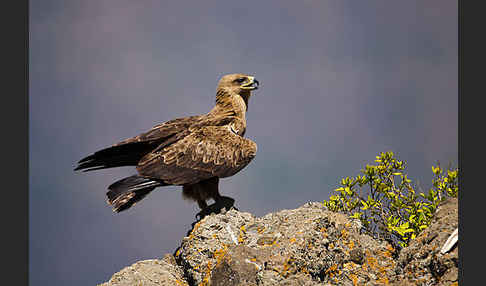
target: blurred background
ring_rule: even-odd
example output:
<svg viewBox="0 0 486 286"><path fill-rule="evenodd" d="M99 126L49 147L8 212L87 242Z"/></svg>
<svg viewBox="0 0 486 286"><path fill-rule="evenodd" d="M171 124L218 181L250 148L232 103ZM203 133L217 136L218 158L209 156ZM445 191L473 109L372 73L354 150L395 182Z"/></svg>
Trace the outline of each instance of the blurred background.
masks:
<svg viewBox="0 0 486 286"><path fill-rule="evenodd" d="M146 131L156 124L178 117L206 113L213 107L217 80L226 73L247 73L255 76L262 85L249 102L247 137L258 143L258 154L248 167L233 177L220 181L222 194L235 198L238 209L260 216L270 212L298 207L307 202L327 199L343 177L356 175L381 152L393 151L399 159L406 161L408 176L426 192L431 186L433 164L458 166L458 2L453 0L415 1L226 1L30 0L30 203L30 285L93 285L109 280L112 274L139 260L158 258L175 250L190 227L198 208L196 204L182 200L179 187L160 188L128 211L115 215L105 201L106 187L117 179L136 173L132 167L86 173L72 172L77 161L97 150Z"/></svg>

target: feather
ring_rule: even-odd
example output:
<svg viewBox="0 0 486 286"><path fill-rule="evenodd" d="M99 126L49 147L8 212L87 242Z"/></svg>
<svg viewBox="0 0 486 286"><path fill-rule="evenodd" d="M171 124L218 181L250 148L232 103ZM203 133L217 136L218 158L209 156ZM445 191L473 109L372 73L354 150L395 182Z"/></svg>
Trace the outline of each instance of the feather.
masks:
<svg viewBox="0 0 486 286"><path fill-rule="evenodd" d="M134 175L120 180L112 184L108 188L109 190L106 194L108 198L107 203L112 205L114 211L119 212L125 210L129 208L144 197L156 187L168 185L162 181L155 180L142 177L138 175Z"/></svg>

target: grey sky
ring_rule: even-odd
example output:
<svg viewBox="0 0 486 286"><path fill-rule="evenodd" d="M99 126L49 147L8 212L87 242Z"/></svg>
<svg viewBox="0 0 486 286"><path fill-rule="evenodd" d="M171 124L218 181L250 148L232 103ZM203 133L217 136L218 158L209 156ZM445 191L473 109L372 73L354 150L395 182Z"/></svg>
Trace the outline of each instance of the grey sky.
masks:
<svg viewBox="0 0 486 286"><path fill-rule="evenodd" d="M258 144L258 155L248 167L232 178L222 180L221 193L235 198L238 209L260 215L284 208L295 208L306 202L327 199L342 177L355 175L380 152L391 150L408 163L408 175L424 189L431 187L431 165L436 162L457 164L458 55L457 1L170 1L88 0L81 1L31 0L30 6L30 285L91 285L108 280L114 272L141 259L157 258L175 249L193 221L198 206L182 200L178 187L159 189L127 212L115 215L105 202L105 188L115 180L135 173L133 167L87 173L76 173L72 170L79 159L99 149L146 131L155 124L177 117L208 112L214 104L216 83L222 74L237 72L254 74L263 87L250 99L247 136Z"/></svg>

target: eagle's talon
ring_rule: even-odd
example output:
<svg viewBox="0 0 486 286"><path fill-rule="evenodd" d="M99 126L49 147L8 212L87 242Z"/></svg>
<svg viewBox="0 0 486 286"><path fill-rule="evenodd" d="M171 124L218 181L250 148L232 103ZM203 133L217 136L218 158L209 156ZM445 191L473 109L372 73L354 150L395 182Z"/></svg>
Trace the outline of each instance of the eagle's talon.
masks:
<svg viewBox="0 0 486 286"><path fill-rule="evenodd" d="M200 221L201 220L208 215L212 214L210 213L208 213L203 210L201 211L198 213L197 213L195 217L197 221Z"/></svg>
<svg viewBox="0 0 486 286"><path fill-rule="evenodd" d="M220 214L224 214L228 211L235 207L234 206L234 199L229 197L221 196L216 202L206 207L196 214L196 219L200 220L207 216L213 214L211 213Z"/></svg>

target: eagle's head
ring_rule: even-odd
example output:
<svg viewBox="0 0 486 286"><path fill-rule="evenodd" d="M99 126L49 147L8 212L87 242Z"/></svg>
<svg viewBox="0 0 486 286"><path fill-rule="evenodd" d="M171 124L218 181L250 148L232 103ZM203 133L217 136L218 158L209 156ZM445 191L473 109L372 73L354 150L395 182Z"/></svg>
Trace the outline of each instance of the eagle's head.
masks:
<svg viewBox="0 0 486 286"><path fill-rule="evenodd" d="M223 76L219 81L217 89L220 90L224 90L227 92L234 94L239 94L248 93L252 90L258 89L259 83L253 76L242 74L229 74Z"/></svg>
<svg viewBox="0 0 486 286"><path fill-rule="evenodd" d="M220 80L217 87L217 102L225 99L223 98L233 95L237 95L241 96L244 100L246 105L248 104L248 100L251 95L251 91L258 89L259 85L259 81L255 79L255 77L249 75L243 74L228 74L223 76Z"/></svg>

